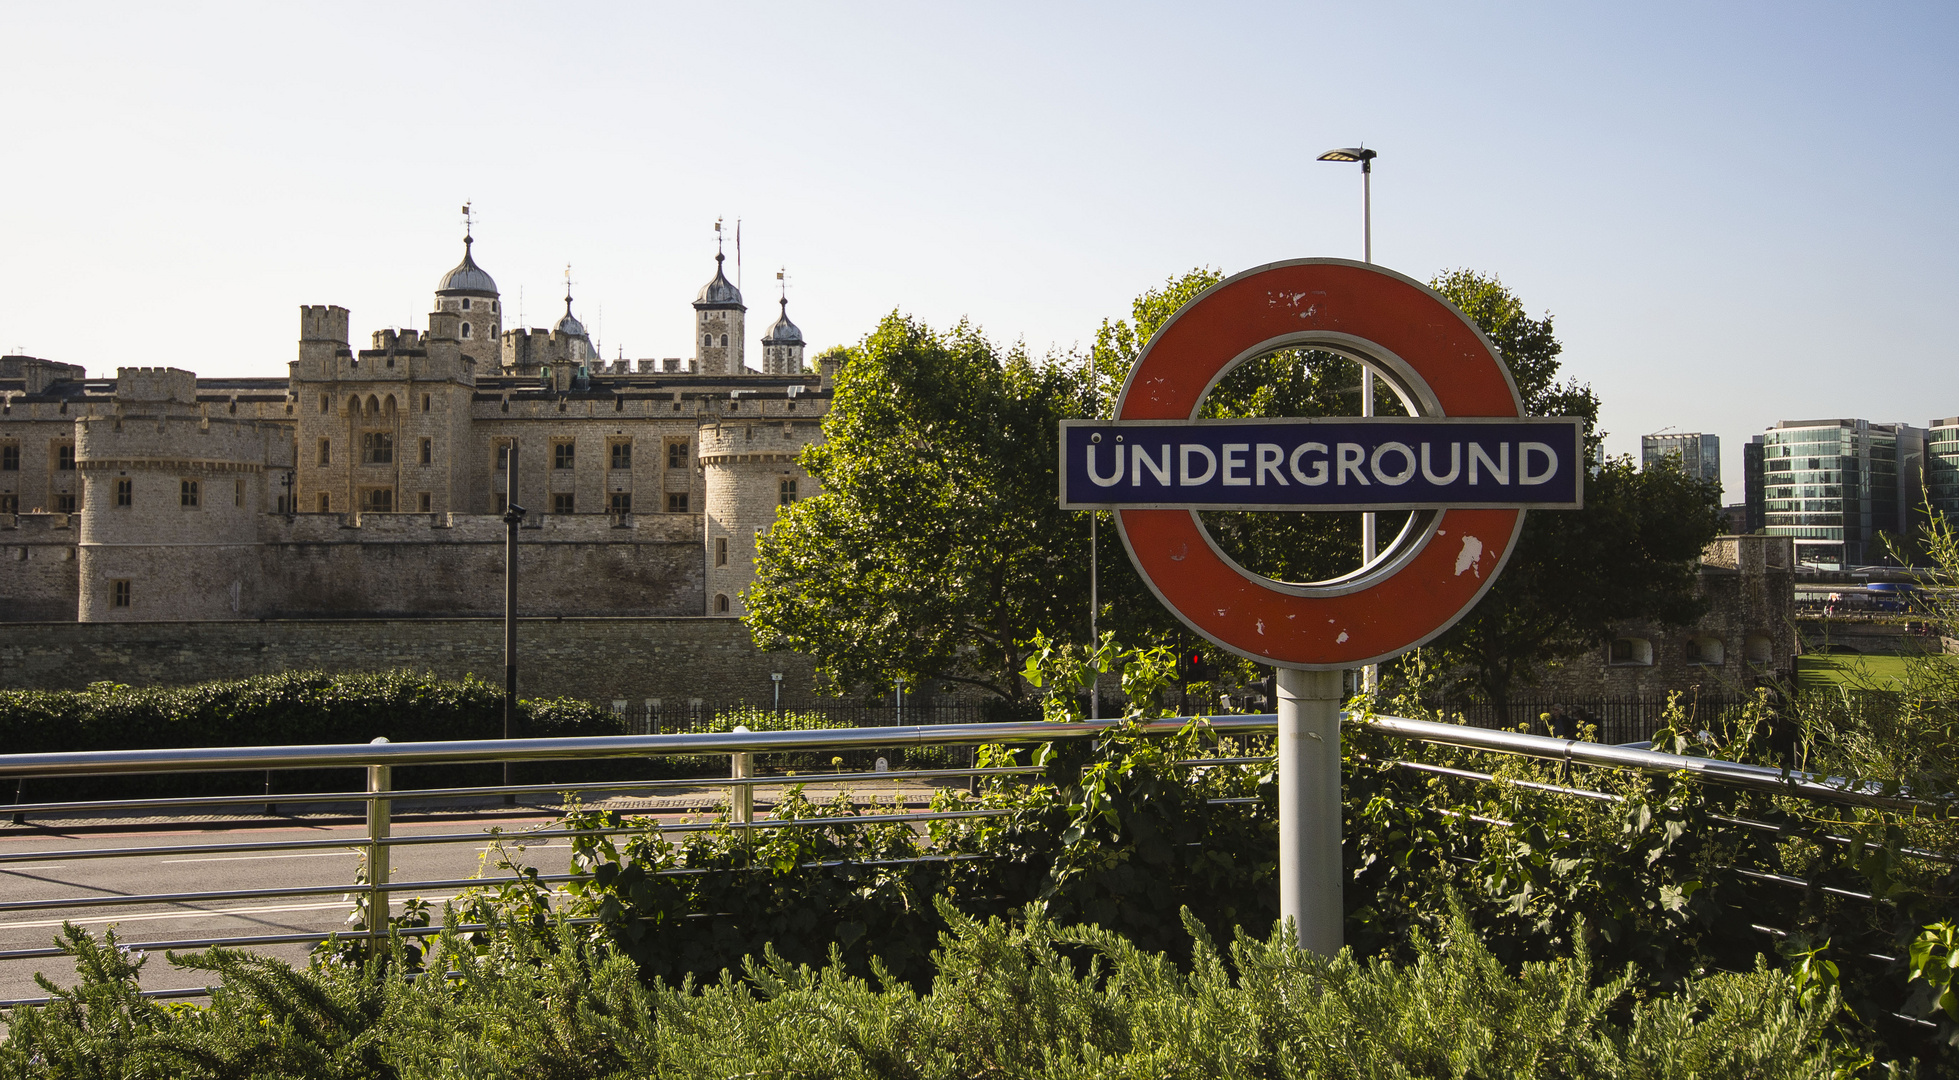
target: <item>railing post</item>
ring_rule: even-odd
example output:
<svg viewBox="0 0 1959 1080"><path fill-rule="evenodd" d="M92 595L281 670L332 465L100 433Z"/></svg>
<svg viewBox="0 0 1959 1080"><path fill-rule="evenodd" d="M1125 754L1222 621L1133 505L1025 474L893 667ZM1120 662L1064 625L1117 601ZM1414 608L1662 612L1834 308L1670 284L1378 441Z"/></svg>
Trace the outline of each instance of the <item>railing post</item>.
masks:
<svg viewBox="0 0 1959 1080"><path fill-rule="evenodd" d="M731 816L735 822L745 825L753 822L753 786L748 784L735 784L730 788ZM753 755L749 752L733 752L731 756L731 778L739 780L752 777ZM744 725L737 725L732 733L745 734L750 730Z"/></svg>
<svg viewBox="0 0 1959 1080"><path fill-rule="evenodd" d="M391 790L391 765L369 765L367 778L368 888L365 919L374 948L378 950L380 941L386 934L391 907L387 885L389 878L389 848L384 842L391 834L391 801L380 796ZM371 744L387 744L386 737L376 737Z"/></svg>
<svg viewBox="0 0 1959 1080"><path fill-rule="evenodd" d="M1302 948L1329 958L1339 951L1343 941L1342 770L1340 718L1343 672L1278 668L1276 673L1277 703L1277 765L1279 784L1279 865L1281 918L1292 922Z"/></svg>

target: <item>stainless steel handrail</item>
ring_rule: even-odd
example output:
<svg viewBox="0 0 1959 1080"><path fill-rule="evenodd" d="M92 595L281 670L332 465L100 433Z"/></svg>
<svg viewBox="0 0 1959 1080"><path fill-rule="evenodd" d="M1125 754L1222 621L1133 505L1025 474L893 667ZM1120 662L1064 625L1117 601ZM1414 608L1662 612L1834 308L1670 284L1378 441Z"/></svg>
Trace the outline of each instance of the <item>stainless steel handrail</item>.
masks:
<svg viewBox="0 0 1959 1080"><path fill-rule="evenodd" d="M1060 723L1028 722L787 731L630 735L424 742L89 751L0 755L0 778L100 775L186 771L258 771L276 769L388 766L735 753L1027 742L1100 734L1118 721ZM1208 718L1211 729L1228 734L1250 734L1275 730L1277 716L1268 714ZM1179 731L1188 717L1146 722L1152 735Z"/></svg>

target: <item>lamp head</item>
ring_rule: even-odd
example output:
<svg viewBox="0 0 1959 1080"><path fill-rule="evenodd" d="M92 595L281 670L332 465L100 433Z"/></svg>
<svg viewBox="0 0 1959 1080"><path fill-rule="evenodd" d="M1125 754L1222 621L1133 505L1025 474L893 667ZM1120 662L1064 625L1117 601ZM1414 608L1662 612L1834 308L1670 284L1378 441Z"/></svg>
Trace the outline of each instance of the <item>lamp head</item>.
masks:
<svg viewBox="0 0 1959 1080"><path fill-rule="evenodd" d="M1316 159L1320 161L1345 162L1361 162L1365 164L1378 156L1376 151L1360 147L1355 148L1338 148L1325 152Z"/></svg>

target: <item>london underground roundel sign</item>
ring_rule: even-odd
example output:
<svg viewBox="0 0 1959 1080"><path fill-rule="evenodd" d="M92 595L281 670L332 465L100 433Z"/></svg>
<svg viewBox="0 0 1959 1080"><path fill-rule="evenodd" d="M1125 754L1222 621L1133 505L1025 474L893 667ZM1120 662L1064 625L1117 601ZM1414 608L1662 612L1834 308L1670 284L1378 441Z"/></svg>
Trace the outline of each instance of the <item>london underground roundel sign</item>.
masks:
<svg viewBox="0 0 1959 1080"><path fill-rule="evenodd" d="M1487 338L1447 301L1412 279L1372 265L1331 258L1264 265L1227 279L1184 306L1156 333L1128 377L1112 421L1067 421L1061 426L1061 504L1066 508L1113 510L1129 556L1157 596L1190 628L1224 648L1261 662L1301 669L1349 668L1379 662L1433 638L1461 618L1488 589L1514 549L1526 509L1582 507L1584 431L1579 418L1524 417L1516 388ZM1253 573L1224 554L1198 516L1204 510L1413 510L1402 532L1377 559L1346 577L1309 584L1281 582ZM1357 359L1390 383L1410 417L1198 420L1206 393L1237 364L1282 349L1321 349Z"/></svg>

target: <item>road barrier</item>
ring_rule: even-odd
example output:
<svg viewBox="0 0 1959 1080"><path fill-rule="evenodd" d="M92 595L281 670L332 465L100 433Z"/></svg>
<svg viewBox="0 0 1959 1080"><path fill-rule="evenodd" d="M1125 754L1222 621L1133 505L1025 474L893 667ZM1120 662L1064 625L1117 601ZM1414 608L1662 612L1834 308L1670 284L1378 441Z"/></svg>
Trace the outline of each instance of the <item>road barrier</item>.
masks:
<svg viewBox="0 0 1959 1080"><path fill-rule="evenodd" d="M1115 721L1071 723L1026 722L839 729L463 741L136 750L0 755L0 780L200 771L261 771L271 769L365 768L365 790L307 795L307 802L364 804L366 839L232 840L147 846L104 846L0 853L0 871L12 864L161 856L299 853L359 848L366 856L365 884L122 894L29 900L0 899L0 912L67 910L152 904L189 905L231 900L356 894L369 935L386 935L393 896L531 881L556 885L573 875L391 881L389 853L401 846L480 843L482 830L397 836L392 829L393 806L402 799L435 800L596 792L645 794L711 785L730 789L730 820L663 823L658 828L671 832L905 823L1004 815L1001 809L875 813L848 818L776 819L754 815L751 792L758 786L1024 776L1042 771L1034 766L839 771L789 776L757 775L754 754L1042 742L1096 735ZM1925 808L1923 801L1835 778L1695 756L1395 717L1358 718L1348 713L1344 720L1390 737L1605 768L1681 773L1694 781L1768 791L1808 800L1899 808ZM649 757L681 754L728 756L727 778L393 789L392 769L408 765ZM263 806L262 795L42 802L13 808L27 817L65 812L220 810ZM125 942L126 947L146 950L323 942L325 933ZM1220 735L1238 738L1269 736L1277 730L1274 713L1200 718ZM637 833L642 825L597 829L547 828L523 833L525 841ZM64 955L59 948L0 950L0 961L44 960ZM1274 760L1263 755L1184 760L1181 765L1260 765ZM1405 767L1489 783L1492 774L1399 761ZM1615 795L1564 785L1524 784L1547 791L1608 800ZM1147 732L1165 736L1181 729L1190 717L1148 721ZM1735 818L1729 826L1773 830L1781 827ZM0 1007L44 1003L45 997L0 1001ZM408 936L439 933L439 926L398 930ZM153 991L151 996L196 996L196 990ZM1940 859L1935 853L1911 851L1909 855Z"/></svg>

